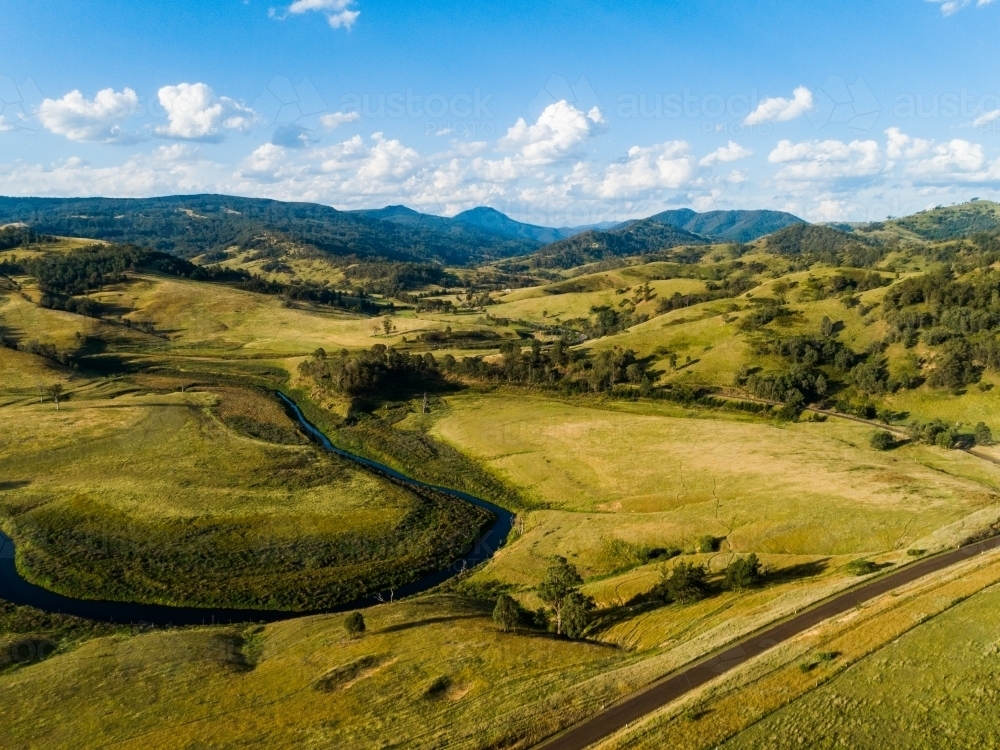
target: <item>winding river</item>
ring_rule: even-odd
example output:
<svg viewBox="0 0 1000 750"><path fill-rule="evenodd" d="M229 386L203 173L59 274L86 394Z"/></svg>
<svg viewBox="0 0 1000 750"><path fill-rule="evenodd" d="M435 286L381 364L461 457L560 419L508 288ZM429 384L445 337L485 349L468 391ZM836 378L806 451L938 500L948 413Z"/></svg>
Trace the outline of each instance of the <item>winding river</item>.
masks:
<svg viewBox="0 0 1000 750"><path fill-rule="evenodd" d="M334 608L310 612L242 609L183 607L125 602L79 599L59 594L27 581L18 572L15 563L15 548L13 540L0 532L0 598L16 604L29 606L48 612L72 615L98 621L118 623L140 623L159 626L249 622L272 622L315 614L344 611L372 606L390 598L389 592L345 603ZM408 596L428 590L463 571L491 558L504 543L512 526L513 516L509 511L470 495L451 489L423 483L379 463L336 448L326 436L306 419L297 405L281 392L277 394L311 437L328 450L407 485L434 490L489 510L496 518L492 525L478 536L470 551L447 567L393 590L394 597Z"/></svg>

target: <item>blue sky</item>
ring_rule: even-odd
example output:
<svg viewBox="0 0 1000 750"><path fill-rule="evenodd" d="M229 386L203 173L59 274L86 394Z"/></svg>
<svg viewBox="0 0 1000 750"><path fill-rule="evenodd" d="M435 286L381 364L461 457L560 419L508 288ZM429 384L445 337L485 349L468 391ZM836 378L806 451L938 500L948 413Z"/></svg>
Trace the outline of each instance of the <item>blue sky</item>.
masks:
<svg viewBox="0 0 1000 750"><path fill-rule="evenodd" d="M520 219L558 226L647 215L669 207L787 209L814 220L873 220L976 197L1000 198L1000 64L997 57L1000 3L986 0L803 3L786 0L673 2L395 2L387 0L228 0L158 3L0 0L0 194L142 196L210 191L320 202L345 209L401 203L432 213L451 214L475 205L492 205Z"/></svg>

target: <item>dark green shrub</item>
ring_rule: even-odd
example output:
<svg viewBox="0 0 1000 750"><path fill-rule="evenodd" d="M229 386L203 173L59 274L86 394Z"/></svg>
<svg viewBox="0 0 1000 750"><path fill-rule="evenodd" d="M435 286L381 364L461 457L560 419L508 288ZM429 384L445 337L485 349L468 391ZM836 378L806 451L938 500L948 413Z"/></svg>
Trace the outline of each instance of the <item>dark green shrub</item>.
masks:
<svg viewBox="0 0 1000 750"><path fill-rule="evenodd" d="M876 564L868 560L859 559L850 562L845 566L845 570L851 575L858 576L868 575L877 571L878 567Z"/></svg>
<svg viewBox="0 0 1000 750"><path fill-rule="evenodd" d="M503 632L515 631L518 625L522 622L523 616L523 610L514 598L506 594L501 594L497 599L496 605L493 612L493 620Z"/></svg>
<svg viewBox="0 0 1000 750"><path fill-rule="evenodd" d="M700 553L710 553L718 550L721 539L711 535L704 535L697 538L695 544L695 550Z"/></svg>
<svg viewBox="0 0 1000 750"><path fill-rule="evenodd" d="M752 587L761 581L763 577L763 572L759 561L755 553L751 553L748 557L739 557L730 562L725 571L723 587L732 591L740 591Z"/></svg>
<svg viewBox="0 0 1000 750"><path fill-rule="evenodd" d="M589 614L594 608L594 603L592 599L575 590L567 596L564 603L562 613L562 626L564 634L572 639L577 639L582 636L589 622Z"/></svg>
<svg viewBox="0 0 1000 750"><path fill-rule="evenodd" d="M885 451L890 450L895 447L896 443L895 437L887 431L878 431L871 436L870 440L870 444L873 449L881 451Z"/></svg>
<svg viewBox="0 0 1000 750"><path fill-rule="evenodd" d="M350 614L345 618L344 625L345 630L351 638L356 638L366 631L366 626L364 618L361 612L355 611Z"/></svg>
<svg viewBox="0 0 1000 750"><path fill-rule="evenodd" d="M652 597L668 602L689 603L706 597L708 593L707 572L704 567L684 562L678 562L669 573L664 569L661 574L661 579L651 592Z"/></svg>

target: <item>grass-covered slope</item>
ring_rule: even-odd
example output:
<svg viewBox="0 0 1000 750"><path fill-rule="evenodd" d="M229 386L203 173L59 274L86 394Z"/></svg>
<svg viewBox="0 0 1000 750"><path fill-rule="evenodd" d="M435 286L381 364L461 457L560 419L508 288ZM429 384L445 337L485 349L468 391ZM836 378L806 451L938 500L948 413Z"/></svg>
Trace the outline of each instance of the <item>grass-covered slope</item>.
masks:
<svg viewBox="0 0 1000 750"><path fill-rule="evenodd" d="M317 609L399 584L447 564L466 549L488 515L472 506L429 492L418 493L368 473L309 444L274 399L239 388L163 393L178 383L165 380L146 382L140 379L113 389L69 393L58 411L50 401L4 406L6 430L0 440L0 473L5 478L0 503L3 527L18 541L18 565L29 578L66 594L85 597L207 606L295 609Z"/></svg>
<svg viewBox="0 0 1000 750"><path fill-rule="evenodd" d="M1000 228L1000 204L986 200L978 200L955 206L941 207L920 212L911 216L893 219L886 222L879 228L916 236L926 241L938 241L958 238L981 232L994 232Z"/></svg>
<svg viewBox="0 0 1000 750"><path fill-rule="evenodd" d="M636 684L615 671L636 658L609 646L579 643L526 633L502 635L493 625L487 609L453 597L432 597L378 607L366 612L367 634L355 640L345 636L342 616L311 617L261 627L196 629L148 633L127 639L100 638L48 661L0 678L5 699L0 707L0 745L7 747L85 748L267 747L442 748L526 747L619 697Z"/></svg>

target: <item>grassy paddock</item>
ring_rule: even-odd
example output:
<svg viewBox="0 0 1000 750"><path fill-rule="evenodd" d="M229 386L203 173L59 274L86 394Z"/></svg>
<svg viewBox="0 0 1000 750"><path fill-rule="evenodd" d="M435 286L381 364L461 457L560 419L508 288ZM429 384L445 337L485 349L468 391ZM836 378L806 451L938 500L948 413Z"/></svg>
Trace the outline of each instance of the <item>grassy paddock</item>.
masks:
<svg viewBox="0 0 1000 750"><path fill-rule="evenodd" d="M996 490L975 480L1000 477L1000 470L966 455L921 447L880 454L866 446L871 428L846 421L781 425L714 414L702 419L680 418L676 406L652 403L612 404L606 409L510 394L464 394L446 398L450 407L439 414L430 433L471 456L532 499L549 505L528 515L521 538L490 565L490 573L525 584L538 578L551 554L568 555L586 575L604 575L612 570L603 558L604 540L610 537L645 546L691 548L696 537L707 534L726 538L721 551L798 555L872 554L901 548L972 513L997 504ZM950 474L924 464L933 460L957 465Z"/></svg>
<svg viewBox="0 0 1000 750"><path fill-rule="evenodd" d="M31 579L61 592L84 597L201 605L301 609L327 606L410 580L422 572L442 567L466 548L487 516L484 511L431 492L416 492L359 469L353 464L307 444L275 444L303 442L294 425L276 404L253 392L223 389L217 394L206 392L119 396L113 399L71 399L58 412L51 403L4 407L6 431L0 438L0 470L5 479L0 504L5 529L18 541L18 566Z"/></svg>
<svg viewBox="0 0 1000 750"><path fill-rule="evenodd" d="M451 597L427 597L366 610L367 634L355 640L345 636L342 616L314 617L246 629L206 628L149 633L125 640L102 638L9 676L0 674L0 689L7 696L0 707L0 744L7 746L161 748L207 746L238 749L249 745L275 747L440 748L527 747L553 731L579 719L636 686L613 670L636 662L636 658L614 648L527 634L499 634L485 610Z"/></svg>

